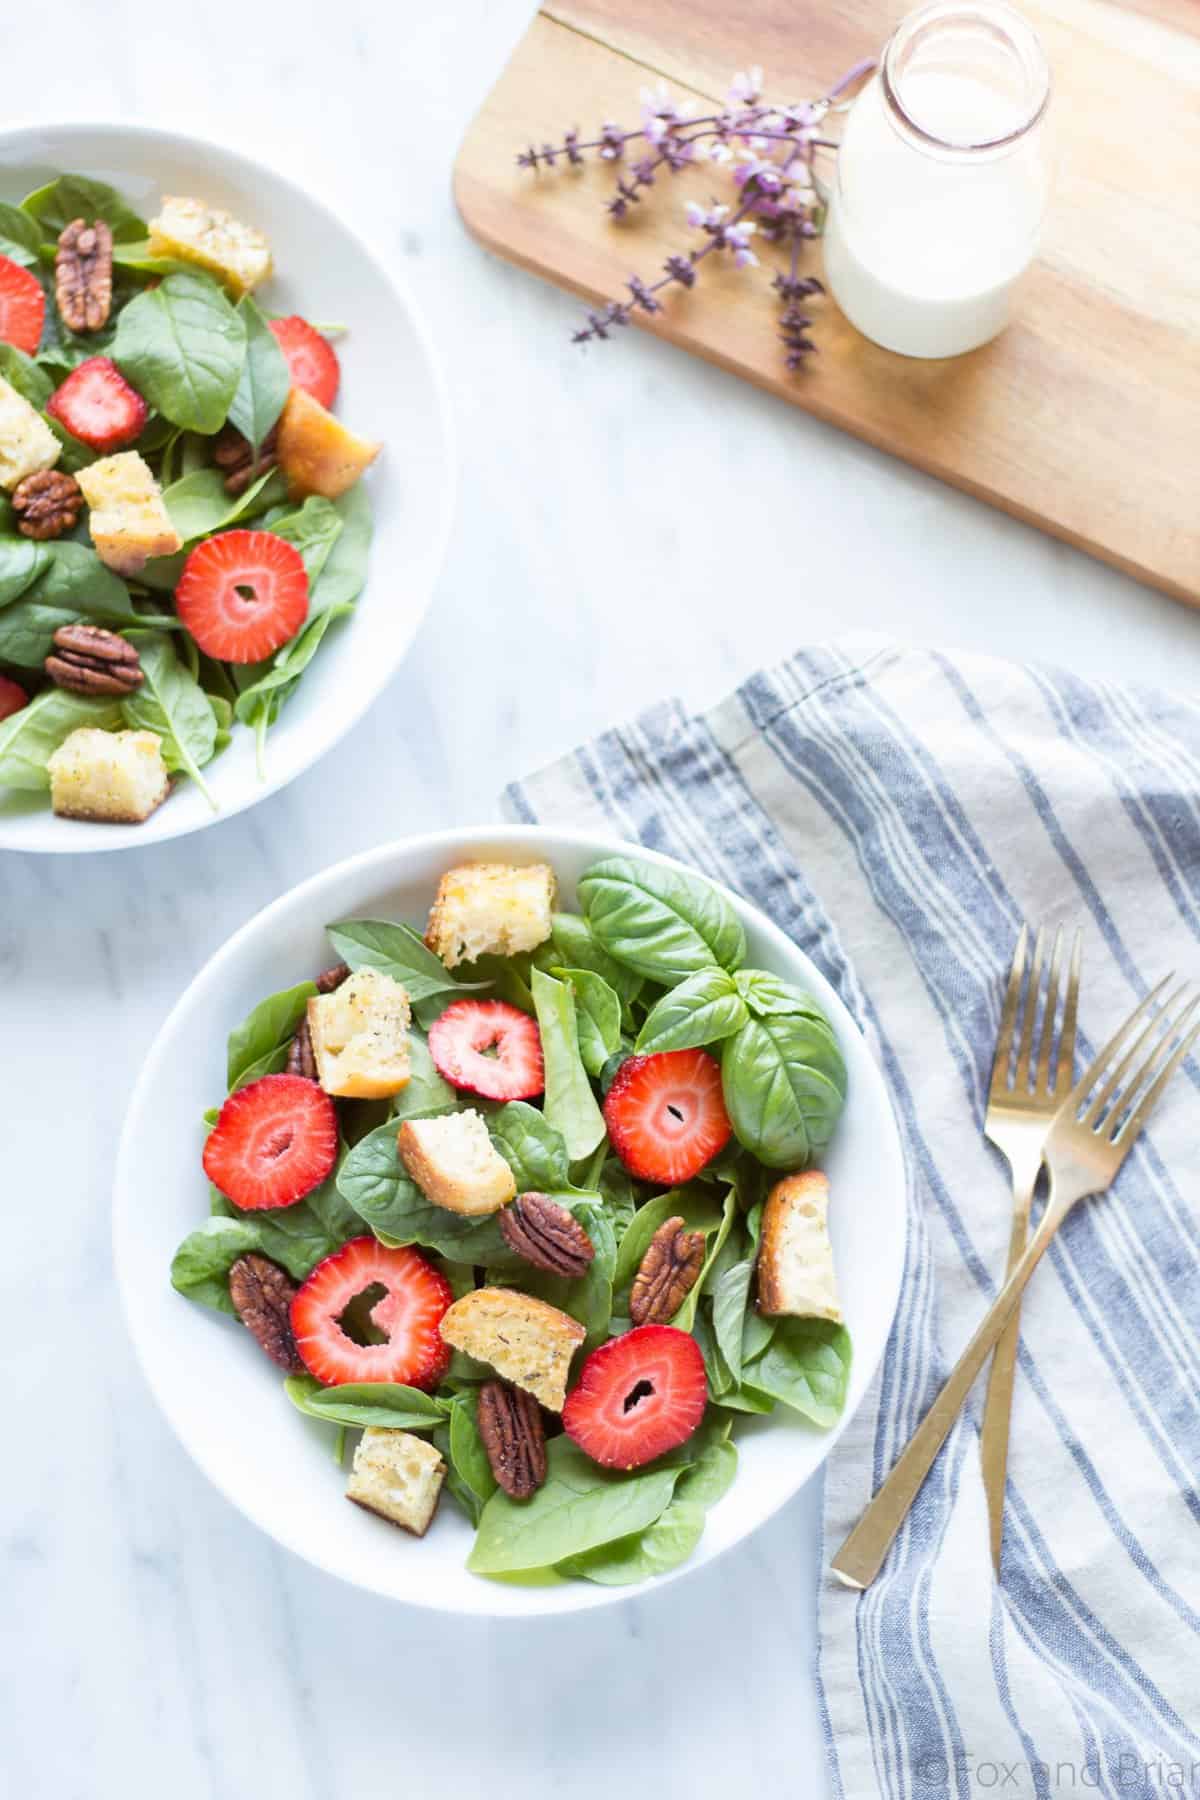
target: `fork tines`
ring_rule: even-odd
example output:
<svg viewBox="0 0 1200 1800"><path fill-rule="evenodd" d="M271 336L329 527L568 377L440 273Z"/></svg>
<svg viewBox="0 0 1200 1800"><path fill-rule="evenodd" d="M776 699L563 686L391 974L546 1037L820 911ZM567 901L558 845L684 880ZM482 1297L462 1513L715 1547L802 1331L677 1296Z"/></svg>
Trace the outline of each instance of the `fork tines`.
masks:
<svg viewBox="0 0 1200 1800"><path fill-rule="evenodd" d="M1077 1122L1111 1144L1126 1147L1137 1134L1161 1093L1200 1036L1200 997L1191 981L1184 981L1168 993L1175 978L1173 972L1158 983L1100 1052L1071 1095ZM1081 1115L1080 1110L1099 1081L1099 1087Z"/></svg>
<svg viewBox="0 0 1200 1800"><path fill-rule="evenodd" d="M1027 1093L1032 1089L1044 1095L1054 1092L1058 1070L1071 1072L1073 1065L1082 942L1082 932L1077 929L1073 935L1058 1041L1058 1055L1053 1055L1063 971L1064 929L1060 924L1054 933L1043 1002L1041 989L1047 937L1046 927L1037 929L1028 975L1025 968L1029 929L1023 924L1017 940L1004 999L991 1078L992 1093ZM1034 1060L1034 1038L1040 1013L1041 1026Z"/></svg>

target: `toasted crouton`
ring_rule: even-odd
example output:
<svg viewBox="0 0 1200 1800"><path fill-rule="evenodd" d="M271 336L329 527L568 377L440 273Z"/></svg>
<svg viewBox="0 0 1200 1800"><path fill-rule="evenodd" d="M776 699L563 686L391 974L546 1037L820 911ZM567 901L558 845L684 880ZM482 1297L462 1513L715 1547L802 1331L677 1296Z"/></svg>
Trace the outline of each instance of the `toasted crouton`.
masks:
<svg viewBox="0 0 1200 1800"><path fill-rule="evenodd" d="M332 992L309 999L307 1018L320 1084L328 1094L345 1097L386 1098L399 1092L410 1080L409 1039L410 1008L408 994L396 980L381 971L365 968L354 973Z"/></svg>
<svg viewBox="0 0 1200 1800"><path fill-rule="evenodd" d="M159 214L150 223L149 254L153 257L172 258L197 265L221 280L237 298L251 291L271 274L272 260L269 244L261 232L245 224L226 211L189 197L164 196Z"/></svg>
<svg viewBox="0 0 1200 1800"><path fill-rule="evenodd" d="M530 1393L547 1409L560 1413L566 1399L566 1385L573 1354L586 1337L585 1326L550 1304L512 1289L485 1287L469 1292L450 1306L439 1324L444 1342L495 1369L498 1374Z"/></svg>
<svg viewBox="0 0 1200 1800"><path fill-rule="evenodd" d="M160 488L145 460L135 451L126 451L101 459L78 471L76 478L90 510L89 531L100 559L121 576L136 576L150 558L170 555L181 549L182 541L168 514Z"/></svg>
<svg viewBox="0 0 1200 1800"><path fill-rule="evenodd" d="M550 937L557 883L553 870L545 863L522 866L493 863L475 863L452 868L442 876L426 929L425 943L450 968L485 954L512 955L532 950Z"/></svg>
<svg viewBox="0 0 1200 1800"><path fill-rule="evenodd" d="M493 1146L483 1118L473 1110L428 1119L403 1121L398 1136L398 1151L405 1168L430 1202L467 1216L492 1214L516 1196L516 1182L508 1163Z"/></svg>
<svg viewBox="0 0 1200 1800"><path fill-rule="evenodd" d="M292 387L279 420L276 444L277 463L287 482L290 497L298 500L315 494L333 500L353 486L378 455L382 445L357 437L302 388Z"/></svg>
<svg viewBox="0 0 1200 1800"><path fill-rule="evenodd" d="M821 1318L840 1324L842 1317L826 1220L829 1194L828 1177L813 1170L785 1177L772 1188L765 1202L757 1264L758 1307L764 1315Z"/></svg>
<svg viewBox="0 0 1200 1800"><path fill-rule="evenodd" d="M7 381L0 379L0 489L11 491L28 475L52 467L58 461L62 448L60 441L37 410Z"/></svg>
<svg viewBox="0 0 1200 1800"><path fill-rule="evenodd" d="M146 730L109 731L83 726L70 733L48 760L53 811L58 816L100 822L141 823L162 803L169 790L169 775L161 754L161 738Z"/></svg>
<svg viewBox="0 0 1200 1800"><path fill-rule="evenodd" d="M350 1500L418 1536L423 1536L436 1510L446 1470L444 1459L430 1443L408 1432L394 1428L367 1427L356 1448L346 1494Z"/></svg>

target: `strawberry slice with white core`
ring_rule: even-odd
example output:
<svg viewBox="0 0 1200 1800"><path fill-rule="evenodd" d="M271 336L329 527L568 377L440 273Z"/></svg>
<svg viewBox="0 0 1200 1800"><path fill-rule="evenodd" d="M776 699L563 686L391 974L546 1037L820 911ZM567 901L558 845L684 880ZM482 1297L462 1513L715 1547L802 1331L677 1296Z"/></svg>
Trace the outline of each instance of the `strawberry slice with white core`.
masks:
<svg viewBox="0 0 1200 1800"><path fill-rule="evenodd" d="M537 1023L522 1011L500 1000L462 1000L451 1005L428 1030L428 1048L438 1072L457 1089L502 1101L533 1098L544 1091L544 1063Z"/></svg>
<svg viewBox="0 0 1200 1800"><path fill-rule="evenodd" d="M295 315L270 321L270 328L286 360L293 385L302 388L328 410L333 408L340 383L340 363L333 346L313 327L301 317Z"/></svg>
<svg viewBox="0 0 1200 1800"><path fill-rule="evenodd" d="M0 340L31 356L38 350L45 318L45 296L41 285L31 272L7 256L0 255Z"/></svg>
<svg viewBox="0 0 1200 1800"><path fill-rule="evenodd" d="M578 1384L568 1396L562 1415L564 1430L592 1460L608 1468L636 1469L684 1443L700 1425L708 1398L703 1355L691 1335L672 1326L647 1324L612 1339L593 1352L584 1363Z"/></svg>
<svg viewBox="0 0 1200 1800"><path fill-rule="evenodd" d="M327 1386L354 1383L399 1383L425 1389L435 1389L448 1368L451 1352L440 1336L439 1326L454 1297L447 1279L422 1255L413 1248L389 1249L369 1235L351 1240L316 1266L292 1299L290 1318L298 1353L312 1375ZM357 1302L357 1319L351 1320L346 1310ZM359 1342L368 1333L379 1341Z"/></svg>
<svg viewBox="0 0 1200 1800"><path fill-rule="evenodd" d="M308 613L308 577L301 554L291 543L269 531L233 529L201 542L188 555L175 594L176 612L202 651L214 659L240 664L256 663L273 654L298 633Z"/></svg>
<svg viewBox="0 0 1200 1800"><path fill-rule="evenodd" d="M243 1211L292 1205L320 1185L332 1171L338 1154L338 1124L333 1102L315 1082L296 1075L282 1073L266 1075L228 1096L203 1149L203 1169L213 1185Z"/></svg>
<svg viewBox="0 0 1200 1800"><path fill-rule="evenodd" d="M111 452L133 443L141 434L149 417L145 400L125 379L113 361L106 357L93 357L79 364L52 395L45 409L77 439L99 453Z"/></svg>
<svg viewBox="0 0 1200 1800"><path fill-rule="evenodd" d="M733 1131L723 1102L720 1065L701 1048L630 1056L619 1068L606 1096L603 1112L613 1146L627 1169L637 1177L671 1187L697 1174L727 1143Z"/></svg>

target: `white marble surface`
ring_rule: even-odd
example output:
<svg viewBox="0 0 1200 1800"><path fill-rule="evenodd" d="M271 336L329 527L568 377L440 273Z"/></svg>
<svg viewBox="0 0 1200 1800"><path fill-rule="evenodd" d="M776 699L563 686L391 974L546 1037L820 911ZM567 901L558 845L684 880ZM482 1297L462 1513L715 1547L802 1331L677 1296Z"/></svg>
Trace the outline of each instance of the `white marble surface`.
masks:
<svg viewBox="0 0 1200 1800"><path fill-rule="evenodd" d="M490 816L501 783L671 689L700 704L800 641L857 625L1154 680L1196 681L1200 625L1180 607L703 367L638 337L583 356L567 342L574 303L484 256L460 230L449 195L449 165L461 130L526 21L531 0L342 0L336 9L307 0L61 0L4 31L4 110L11 119L120 116L224 137L293 171L404 260L450 370L463 449L460 509L447 571L407 666L338 752L288 791L202 837L118 857L0 861L0 1070L5 1146L4 1374L13 1421L3 1494L3 1669L0 1715L11 1792L61 1800L125 1800L163 1790L178 1800L331 1800L382 1793L569 1792L586 1800L631 1783L670 1800L748 1789L788 1794L826 1791L812 1682L816 1492L805 1494L751 1544L667 1595L571 1621L515 1627L441 1621L377 1604L278 1553L209 1489L169 1436L131 1359L115 1304L108 1251L109 1179L125 1098L140 1058L179 987L238 923L303 875L385 837ZM572 96L548 93L537 135L573 118Z"/></svg>

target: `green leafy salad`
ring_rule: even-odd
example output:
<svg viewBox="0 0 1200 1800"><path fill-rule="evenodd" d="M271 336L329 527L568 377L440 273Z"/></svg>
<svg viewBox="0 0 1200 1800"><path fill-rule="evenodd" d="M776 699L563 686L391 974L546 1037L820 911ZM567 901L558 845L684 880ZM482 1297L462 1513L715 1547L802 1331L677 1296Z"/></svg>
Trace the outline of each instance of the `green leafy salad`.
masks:
<svg viewBox="0 0 1200 1800"><path fill-rule="evenodd" d="M130 823L146 819L184 776L211 798L203 772L242 725L256 736L261 774L266 736L336 620L351 612L364 581L372 528L370 504L359 478L380 450L334 417L341 368L327 328L268 312L255 293L272 275L271 249L259 230L200 200L164 196L154 220L143 220L110 185L64 173L14 204L0 201L0 805L6 790L42 794L62 817Z"/></svg>
<svg viewBox="0 0 1200 1800"><path fill-rule="evenodd" d="M686 1561L738 1469L733 1434L740 1418L783 1411L827 1429L844 1406L851 1360L826 1225L827 1181L819 1166L846 1100L846 1069L834 1031L811 994L768 971L748 968L746 933L725 894L697 876L621 854L593 864L578 883L579 912L559 910L550 866L471 863L445 872L423 936L408 923L359 918L327 927L336 964L263 1001L229 1034L226 1100L206 1117L211 1217L178 1247L170 1277L181 1295L240 1319L278 1369L293 1406L327 1425L339 1464L356 1432L347 1497L420 1537L432 1523L444 1488L476 1530L467 1566L481 1576L630 1584Z"/></svg>

